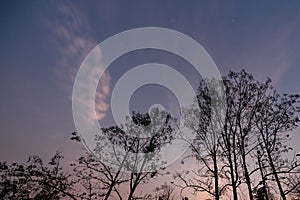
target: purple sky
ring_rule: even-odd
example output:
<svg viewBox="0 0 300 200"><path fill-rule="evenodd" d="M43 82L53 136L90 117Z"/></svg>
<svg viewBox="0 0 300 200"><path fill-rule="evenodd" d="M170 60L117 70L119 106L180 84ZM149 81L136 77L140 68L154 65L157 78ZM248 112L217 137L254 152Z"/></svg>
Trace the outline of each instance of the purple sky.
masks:
<svg viewBox="0 0 300 200"><path fill-rule="evenodd" d="M299 79L300 75L300 1L294 1L217 1L119 1L11 1L1 1L0 6L0 45L0 89L2 93L0 104L0 161L23 161L31 154L37 154L47 157L51 155L58 149L62 151L65 156L70 158L77 157L79 147L69 142L70 134L75 128L72 116L71 97L74 77L82 61L95 46L110 36L129 29L148 26L163 27L179 31L193 38L203 46L214 60L222 74L226 74L230 70L239 70L243 68L260 80L270 76L279 92L300 93ZM196 82L199 78L188 64L174 55L157 51L147 50L134 52L124 56L119 59L109 67L105 81L106 97L101 100L102 106L108 106L102 113L101 122L105 125L111 124L111 118L109 106L111 92L114 85L121 75L136 65L153 61L165 64L175 68L187 77L196 87ZM146 86L135 92L130 109L142 109L157 101L168 104L168 91L156 86ZM293 140L294 146L298 146L299 152L300 135L296 133ZM153 95L157 90L160 95Z"/></svg>

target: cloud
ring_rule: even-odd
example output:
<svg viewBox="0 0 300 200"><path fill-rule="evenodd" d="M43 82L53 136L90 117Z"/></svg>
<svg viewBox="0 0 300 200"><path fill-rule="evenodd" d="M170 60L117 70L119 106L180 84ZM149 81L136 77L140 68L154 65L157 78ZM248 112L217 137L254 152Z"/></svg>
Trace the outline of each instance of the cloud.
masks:
<svg viewBox="0 0 300 200"><path fill-rule="evenodd" d="M81 64L90 51L98 44L92 36L90 27L86 16L81 12L70 2L63 2L57 6L58 17L49 19L47 25L53 35L55 47L59 54L58 56L57 65L54 70L55 75L58 80L59 87L63 88L67 93L70 98L74 80L78 69ZM89 73L89 79L98 83L98 86L95 101L82 97L79 101L87 104L96 111L97 119L100 120L104 118L107 110L109 109L109 105L105 101L110 93L110 89L109 85L110 81L110 76L108 71L105 71L99 82L99 77L95 76L97 73ZM100 60L98 60L98 65L96 70L103 71L103 67ZM91 116L85 116L89 118L94 114L90 113ZM98 58L101 59L101 53Z"/></svg>
<svg viewBox="0 0 300 200"><path fill-rule="evenodd" d="M106 97L110 94L110 89L109 85L111 77L110 76L108 72L104 72L104 73L101 79L100 80L100 84L99 82L100 87L100 91L96 93L96 103L95 110L96 108L97 119L100 120L104 118L106 112L109 108L108 104L106 103L105 102Z"/></svg>
<svg viewBox="0 0 300 200"><path fill-rule="evenodd" d="M273 83L275 86L279 85L282 80L295 61L295 57L291 49L291 44L295 28L299 25L300 18L298 17L297 19L281 26L277 30L273 35L270 35L270 38L261 49L257 49L259 55L254 62L256 67L257 67L259 76L264 76L258 78L264 79L266 75L272 78Z"/></svg>

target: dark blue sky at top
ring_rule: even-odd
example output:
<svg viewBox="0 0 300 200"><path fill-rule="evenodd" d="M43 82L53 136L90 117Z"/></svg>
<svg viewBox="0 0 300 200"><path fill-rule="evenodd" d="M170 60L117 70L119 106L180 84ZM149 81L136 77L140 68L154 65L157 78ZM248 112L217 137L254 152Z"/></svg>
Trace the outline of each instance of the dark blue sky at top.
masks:
<svg viewBox="0 0 300 200"><path fill-rule="evenodd" d="M1 149L0 160L23 160L27 155L36 153L46 156L54 153L56 149L60 149L68 156L73 156L75 146L69 141L70 133L75 130L72 115L71 105L72 79L83 60L94 46L111 36L129 29L149 26L170 28L181 32L193 38L203 46L215 61L220 71L224 75L230 70L239 70L244 68L260 80L264 80L268 76L272 78L277 89L282 92L299 93L300 57L300 1L294 1L21 1L1 1L0 6L0 63L0 89L1 93L0 110L0 145ZM111 79L111 88L121 75L134 66L152 61L168 64L178 70L195 83L199 78L189 64L173 55L164 52L154 51L143 51L123 56L108 69ZM134 95L138 98L155 93L155 88L145 88L148 92L139 91ZM59 30L66 30L67 34L62 34ZM161 100L167 104L166 98Z"/></svg>

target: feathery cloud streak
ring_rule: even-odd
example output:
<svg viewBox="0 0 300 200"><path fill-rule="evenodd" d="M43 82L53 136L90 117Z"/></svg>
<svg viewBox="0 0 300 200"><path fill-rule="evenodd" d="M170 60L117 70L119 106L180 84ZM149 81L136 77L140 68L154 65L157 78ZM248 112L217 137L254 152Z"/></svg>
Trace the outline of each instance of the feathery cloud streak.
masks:
<svg viewBox="0 0 300 200"><path fill-rule="evenodd" d="M59 53L57 65L54 70L54 72L59 81L61 87L68 91L68 95L70 98L74 79L80 65L88 54L97 44L94 38L92 37L90 27L86 16L73 5L69 2L64 2L57 6L59 17L56 21L52 19L48 26L52 31L54 35L56 47ZM99 82L95 100L87 99L83 95L81 99L77 99L76 101L85 102L90 109L85 113L83 113L87 119L100 120L104 118L106 112L109 108L109 105L105 101L110 93L110 76L109 72L105 71ZM98 82L99 78L100 77L94 76L99 73L91 71L88 75L90 80ZM98 65L96 70L103 71L103 67L101 63L101 50L99 50L99 56L97 60ZM92 110L96 110L97 119L94 119L93 114Z"/></svg>

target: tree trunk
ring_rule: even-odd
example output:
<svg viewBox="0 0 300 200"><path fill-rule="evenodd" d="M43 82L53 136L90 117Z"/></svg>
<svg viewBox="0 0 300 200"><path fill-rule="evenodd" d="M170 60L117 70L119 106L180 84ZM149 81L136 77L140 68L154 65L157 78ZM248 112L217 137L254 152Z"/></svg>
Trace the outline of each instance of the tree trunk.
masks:
<svg viewBox="0 0 300 200"><path fill-rule="evenodd" d="M273 162L272 157L268 149L267 150L268 157L269 159L269 163L271 167L273 175L274 175L279 191L280 195L282 199L282 200L286 200L286 197L281 184L276 170Z"/></svg>
<svg viewBox="0 0 300 200"><path fill-rule="evenodd" d="M233 136L232 142L233 146L232 144L233 161L231 158L230 160L232 168L232 180L233 194L234 200L238 200L237 185L238 176L237 163L236 164L237 160L237 156L235 150L236 149L235 142L236 142L235 137L235 133ZM230 151L229 151L230 153L232 152Z"/></svg>
<svg viewBox="0 0 300 200"><path fill-rule="evenodd" d="M249 199L252 200L254 199L253 196L251 184L251 182L247 166L246 160L245 149L243 149L242 148L244 148L244 144L242 142L241 152L242 152L242 158L243 164L244 174L246 181L247 186L249 195Z"/></svg>
<svg viewBox="0 0 300 200"><path fill-rule="evenodd" d="M218 177L218 173L217 158L216 152L215 150L213 159L214 167L214 173L215 189L215 200L219 200L220 199L219 188Z"/></svg>
<svg viewBox="0 0 300 200"><path fill-rule="evenodd" d="M128 200L132 200L134 192L135 192L137 185L138 184L134 184L129 194L128 199Z"/></svg>
<svg viewBox="0 0 300 200"><path fill-rule="evenodd" d="M128 200L132 200L133 196L134 193L139 183L142 173L143 170L147 160L148 160L148 155L145 155L145 157L143 161L142 165L139 172L136 177L134 183L132 187L130 187L130 192L128 198ZM132 179L131 180L132 182Z"/></svg>
<svg viewBox="0 0 300 200"><path fill-rule="evenodd" d="M110 186L104 198L104 200L108 200L109 197L111 193L114 186L115 186L115 182L112 182L110 185Z"/></svg>
<svg viewBox="0 0 300 200"><path fill-rule="evenodd" d="M261 176L264 189L264 191L265 197L264 195L265 199L265 200L269 200L268 194L268 190L265 179L262 167L262 165L261 161L258 154L258 162Z"/></svg>
<svg viewBox="0 0 300 200"><path fill-rule="evenodd" d="M233 197L234 200L238 200L237 190L235 178L235 171L233 165L232 157L231 156L231 152L227 152L229 153L228 158L230 170L231 182L232 187Z"/></svg>
<svg viewBox="0 0 300 200"><path fill-rule="evenodd" d="M249 195L249 199L252 200L254 199L253 196L252 190L250 177L248 171L246 164L247 163L242 164L244 165L244 170L246 182L248 190Z"/></svg>

